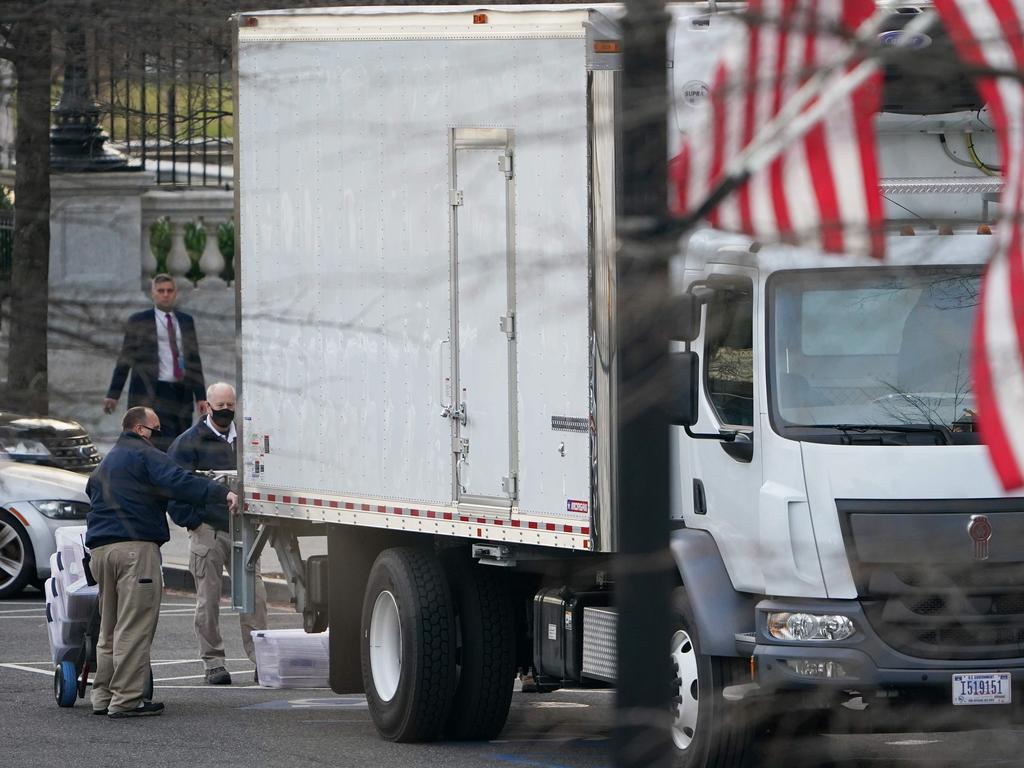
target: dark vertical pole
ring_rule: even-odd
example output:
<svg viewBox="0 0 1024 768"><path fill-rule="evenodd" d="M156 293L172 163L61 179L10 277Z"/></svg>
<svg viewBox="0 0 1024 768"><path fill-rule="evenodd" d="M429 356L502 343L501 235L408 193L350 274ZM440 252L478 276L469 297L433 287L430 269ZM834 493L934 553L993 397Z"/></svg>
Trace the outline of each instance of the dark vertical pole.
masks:
<svg viewBox="0 0 1024 768"><path fill-rule="evenodd" d="M618 364L617 423L617 511L619 554L617 560L618 642L617 725L613 745L615 766L645 768L670 764L669 701L671 678L669 660L669 598L672 561L669 552L669 425L663 404L671 388L667 372L668 339L666 307L669 299L668 262L675 244L667 235L667 65L666 44L669 20L662 0L627 0L623 28L622 124L622 185L618 215L617 292L616 300Z"/></svg>
<svg viewBox="0 0 1024 768"><path fill-rule="evenodd" d="M177 130L176 107L177 61L178 50L176 46L171 46L170 73L170 83L167 100L168 109L167 124L171 153L171 172L170 177L172 186L177 184L177 170L176 166L177 154Z"/></svg>
<svg viewBox="0 0 1024 768"><path fill-rule="evenodd" d="M117 54L114 48L113 36L108 34L108 40L107 42L109 54L107 62L108 66L109 106L109 137L111 141L116 141L115 119L117 114L116 105L115 62L115 58Z"/></svg>
<svg viewBox="0 0 1024 768"><path fill-rule="evenodd" d="M217 166L218 164L217 181L219 187L223 181L223 126L224 120L223 109L224 105L223 92L224 84L223 77L224 59L222 56L218 63L217 82Z"/></svg>
<svg viewBox="0 0 1024 768"><path fill-rule="evenodd" d="M149 112L148 107L146 83L147 55L146 51L142 49L141 54L140 87L141 103L140 125L141 161L142 168L146 169L147 151L147 136Z"/></svg>

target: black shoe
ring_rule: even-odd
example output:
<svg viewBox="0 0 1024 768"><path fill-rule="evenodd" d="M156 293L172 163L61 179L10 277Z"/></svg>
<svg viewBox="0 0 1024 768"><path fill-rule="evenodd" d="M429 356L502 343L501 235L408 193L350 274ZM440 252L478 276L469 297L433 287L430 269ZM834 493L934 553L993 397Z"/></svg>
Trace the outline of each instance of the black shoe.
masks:
<svg viewBox="0 0 1024 768"><path fill-rule="evenodd" d="M101 709L94 709L92 712L93 715L107 715L109 711L105 708Z"/></svg>
<svg viewBox="0 0 1024 768"><path fill-rule="evenodd" d="M223 667L216 667L205 671L205 683L213 685L230 685L232 681L229 672Z"/></svg>
<svg viewBox="0 0 1024 768"><path fill-rule="evenodd" d="M133 709L121 712L110 712L107 714L108 718L115 719L157 715L161 714L164 708L164 704L159 702L142 702Z"/></svg>

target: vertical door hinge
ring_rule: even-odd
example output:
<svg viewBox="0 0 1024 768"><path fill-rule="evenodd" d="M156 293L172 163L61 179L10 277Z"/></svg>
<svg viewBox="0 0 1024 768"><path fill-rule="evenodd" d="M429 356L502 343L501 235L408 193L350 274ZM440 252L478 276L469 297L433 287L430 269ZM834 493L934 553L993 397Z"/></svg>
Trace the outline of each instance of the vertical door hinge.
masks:
<svg viewBox="0 0 1024 768"><path fill-rule="evenodd" d="M517 476L513 474L512 476L503 477L501 483L502 491L512 499L515 499L517 494Z"/></svg>
<svg viewBox="0 0 1024 768"><path fill-rule="evenodd" d="M498 157L498 164L499 170L502 171L507 179L511 179L513 176L513 156L510 154L505 154Z"/></svg>
<svg viewBox="0 0 1024 768"><path fill-rule="evenodd" d="M515 313L510 313L509 315L500 317L499 320L499 325L501 332L505 333L510 340L515 338Z"/></svg>
<svg viewBox="0 0 1024 768"><path fill-rule="evenodd" d="M463 205L463 192L460 190L449 190L449 205L454 207Z"/></svg>

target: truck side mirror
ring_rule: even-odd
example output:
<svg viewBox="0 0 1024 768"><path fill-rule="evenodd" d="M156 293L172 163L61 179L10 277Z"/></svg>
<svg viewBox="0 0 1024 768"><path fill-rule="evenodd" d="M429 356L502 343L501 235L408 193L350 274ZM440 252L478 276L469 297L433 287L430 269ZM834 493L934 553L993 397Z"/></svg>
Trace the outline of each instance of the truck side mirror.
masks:
<svg viewBox="0 0 1024 768"><path fill-rule="evenodd" d="M692 342L699 336L702 300L691 292L687 292L673 298L670 310L669 329L669 336L673 341Z"/></svg>
<svg viewBox="0 0 1024 768"><path fill-rule="evenodd" d="M670 381L672 389L668 398L670 405L670 422L678 426L691 427L698 422L699 362L698 353L690 351L672 352L668 358L671 369Z"/></svg>

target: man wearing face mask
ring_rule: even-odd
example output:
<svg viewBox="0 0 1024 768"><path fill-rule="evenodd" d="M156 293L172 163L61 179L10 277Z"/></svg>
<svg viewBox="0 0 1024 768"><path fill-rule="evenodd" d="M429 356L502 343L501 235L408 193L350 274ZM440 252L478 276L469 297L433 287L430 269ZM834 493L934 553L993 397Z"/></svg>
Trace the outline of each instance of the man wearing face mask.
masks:
<svg viewBox="0 0 1024 768"><path fill-rule="evenodd" d="M93 714L119 718L161 714L163 703L143 700L143 693L150 671L150 650L158 619L162 593L160 546L169 540L168 510L176 523L192 528L200 521L187 515L192 509L218 506L234 512L237 504L237 495L219 483L187 473L151 443L162 427L157 414L147 406L128 409L122 421L123 434L90 477L85 490L90 500L85 544L91 551L90 567L99 585L100 627L96 648L97 665L92 694ZM185 501L185 505L169 511L168 500Z"/></svg>
<svg viewBox="0 0 1024 768"><path fill-rule="evenodd" d="M231 677L225 666L225 650L219 626L219 612L222 574L226 566L230 568L231 542L229 534L229 514L227 505L215 502L197 508L184 502L172 502L169 511L174 519L201 519L202 523L190 530L190 569L196 584L195 630L205 668L205 679L208 684L218 685L231 684ZM206 394L209 411L205 419L197 423L176 438L168 450L169 457L187 470L235 470L237 466L236 435L234 420L236 394L233 387L222 381L209 386ZM266 594L264 585L257 567L255 614L239 614L244 651L249 659L256 663L251 630L266 628Z"/></svg>

